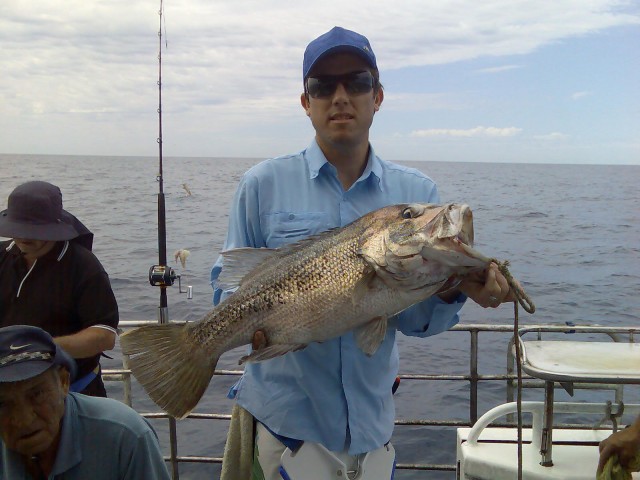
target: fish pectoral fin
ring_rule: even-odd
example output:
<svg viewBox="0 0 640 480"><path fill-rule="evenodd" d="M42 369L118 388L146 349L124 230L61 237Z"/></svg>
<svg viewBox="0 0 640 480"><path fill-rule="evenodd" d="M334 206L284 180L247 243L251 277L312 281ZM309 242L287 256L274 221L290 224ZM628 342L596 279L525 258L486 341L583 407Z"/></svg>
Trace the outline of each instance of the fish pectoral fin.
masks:
<svg viewBox="0 0 640 480"><path fill-rule="evenodd" d="M358 346L363 352L369 356L371 356L375 353L386 336L387 328L387 318L380 316L376 317L366 324L359 327L354 331L356 342Z"/></svg>
<svg viewBox="0 0 640 480"><path fill-rule="evenodd" d="M246 362L255 362L262 361L278 357L290 352L296 351L305 348L308 344L276 344L258 350L254 350L250 355L244 356L240 359L239 364L242 364Z"/></svg>
<svg viewBox="0 0 640 480"><path fill-rule="evenodd" d="M376 271L372 268L370 271L364 274L354 287L352 298L352 303L354 306L361 305L369 294L374 288L374 284L377 278Z"/></svg>

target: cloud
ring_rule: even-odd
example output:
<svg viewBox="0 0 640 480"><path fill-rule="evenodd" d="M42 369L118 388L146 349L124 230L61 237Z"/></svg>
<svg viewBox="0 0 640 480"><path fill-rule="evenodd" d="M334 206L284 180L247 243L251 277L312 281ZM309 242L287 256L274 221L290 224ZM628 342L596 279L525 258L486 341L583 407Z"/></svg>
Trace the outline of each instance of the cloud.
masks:
<svg viewBox="0 0 640 480"><path fill-rule="evenodd" d="M522 132L522 128L512 127L501 128L495 127L490 127L479 126L469 129L435 129L415 130L411 132L410 136L415 137L429 137L442 136L465 137L509 137L517 135Z"/></svg>
<svg viewBox="0 0 640 480"><path fill-rule="evenodd" d="M503 65L505 66L492 67L480 69L475 71L475 73L486 74L491 74L500 73L511 70L516 69L523 68L523 66L521 65Z"/></svg>
<svg viewBox="0 0 640 480"><path fill-rule="evenodd" d="M592 92L586 91L580 91L572 94L571 97L574 100L578 100L585 97L593 95L592 94Z"/></svg>
<svg viewBox="0 0 640 480"><path fill-rule="evenodd" d="M535 139L549 141L558 141L566 139L570 137L566 134L565 134L558 132L552 132L552 133L534 136Z"/></svg>

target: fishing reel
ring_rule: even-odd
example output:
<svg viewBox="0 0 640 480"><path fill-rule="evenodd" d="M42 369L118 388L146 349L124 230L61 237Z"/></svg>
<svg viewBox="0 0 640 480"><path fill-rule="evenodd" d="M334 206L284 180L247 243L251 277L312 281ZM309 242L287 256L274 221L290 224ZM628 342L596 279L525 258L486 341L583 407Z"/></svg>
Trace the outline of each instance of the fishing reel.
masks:
<svg viewBox="0 0 640 480"><path fill-rule="evenodd" d="M157 286L165 288L173 285L176 279L178 279L179 293L187 293L187 299L193 299L193 287L189 285L185 290L182 289L181 280L181 276L175 273L174 269L166 265L154 265L150 267L149 274L149 281L152 286Z"/></svg>

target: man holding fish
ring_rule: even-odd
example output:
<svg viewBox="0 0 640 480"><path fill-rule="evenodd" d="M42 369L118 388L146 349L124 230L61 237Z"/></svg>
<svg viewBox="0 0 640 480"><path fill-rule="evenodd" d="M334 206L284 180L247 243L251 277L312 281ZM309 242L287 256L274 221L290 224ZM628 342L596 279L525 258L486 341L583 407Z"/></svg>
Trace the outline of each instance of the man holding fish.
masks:
<svg viewBox="0 0 640 480"><path fill-rule="evenodd" d="M367 464L386 474L365 478L391 478L395 458L390 443L395 414L391 389L397 373L399 359L395 338L397 330L411 336L426 337L445 331L459 321L458 312L468 297L483 307L498 307L501 303L514 300L506 279L492 262L488 267L468 275L450 289L447 283L433 295L390 318L372 354L363 352L357 333L351 332L273 358L273 350L261 358L272 358L266 362L248 363L243 376L229 394L256 419L256 446L251 478L281 479L281 468L293 480L298 470L291 452L308 459L306 467L320 458L330 472L335 465L345 465L348 471L371 471ZM419 202L437 204L440 200L435 183L417 170L384 161L377 156L369 142L369 128L384 99L375 56L367 39L359 33L336 27L309 43L304 55L303 70L304 89L300 101L316 132L314 140L305 150L295 154L267 160L250 169L241 180L232 205L225 249L244 247L277 248L332 228L345 226L369 212L389 205ZM211 278L216 305L227 297L231 283L219 281L227 267L226 258L220 257L212 269ZM260 328L253 337L254 358L260 361L259 352L270 345L270 334Z"/></svg>
<svg viewBox="0 0 640 480"><path fill-rule="evenodd" d="M121 335L122 352L129 355L132 372L153 400L175 418L185 418L204 394L222 353L250 342L254 350L240 361L247 362L245 373L229 393L236 401L223 462L222 479L337 479L344 473L361 480L390 479L396 462L391 439L395 416L392 387L398 371L397 330L409 336L425 337L444 332L459 321L458 313L468 297L485 308L516 299L506 279L492 260L473 249L473 221L469 206L456 204L440 205L435 183L417 170L380 160L369 143L369 129L384 97L373 50L365 36L337 27L308 44L304 57L302 106L317 133L309 147L299 153L267 160L253 167L243 176L233 201L225 250L211 272L215 307L198 322L144 326Z"/></svg>

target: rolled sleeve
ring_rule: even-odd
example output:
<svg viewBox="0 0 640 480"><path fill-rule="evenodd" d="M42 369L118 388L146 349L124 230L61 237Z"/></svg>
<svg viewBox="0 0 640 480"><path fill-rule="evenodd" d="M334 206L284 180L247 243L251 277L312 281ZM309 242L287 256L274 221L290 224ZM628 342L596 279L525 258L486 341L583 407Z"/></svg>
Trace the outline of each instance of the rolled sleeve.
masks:
<svg viewBox="0 0 640 480"><path fill-rule="evenodd" d="M106 272L100 271L84 280L77 290L76 300L77 302L77 312L83 327L100 326L107 326L114 330L118 327L119 321L119 313L116 299L111 286L109 278Z"/></svg>

